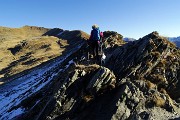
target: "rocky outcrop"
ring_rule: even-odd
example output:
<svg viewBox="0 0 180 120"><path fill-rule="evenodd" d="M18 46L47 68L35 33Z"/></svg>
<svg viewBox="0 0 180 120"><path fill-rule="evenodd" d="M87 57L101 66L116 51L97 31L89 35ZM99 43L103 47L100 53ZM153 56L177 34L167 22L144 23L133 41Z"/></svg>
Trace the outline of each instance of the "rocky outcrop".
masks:
<svg viewBox="0 0 180 120"><path fill-rule="evenodd" d="M113 53L107 65L110 69L112 69L119 79L125 78L136 79L144 79L152 82L153 83L158 84L159 89L162 87L166 87L164 88L169 89L173 90L171 89L175 88L170 85L176 83L176 85L178 85L179 75L178 77L179 67L179 60L180 56L179 51L172 43L168 41L164 38L158 35L158 33L154 32L150 34L137 41L130 43L116 49Z"/></svg>
<svg viewBox="0 0 180 120"><path fill-rule="evenodd" d="M103 31L104 39L105 43L104 43L108 49L108 47L109 47L113 48L112 47L124 44L125 42L123 40L123 36L120 34L114 31L105 31L104 33Z"/></svg>
<svg viewBox="0 0 180 120"><path fill-rule="evenodd" d="M96 106L96 101L110 91L115 88L116 78L114 74L108 69L104 67L101 67L97 65L93 65L87 66L81 65L75 66L73 63L70 68L63 73L63 75L58 78L54 83L53 90L53 95L49 96L45 94L45 98L49 98L48 101L45 99L42 100L40 105L44 106L43 109L42 109L38 111L37 108L38 104L34 109L36 110L29 110L32 111L22 117L25 119L28 119L33 117L33 119L67 119L67 118L71 119L73 118L82 119L86 118L89 113L88 111L92 109L93 106ZM85 112L83 116L81 116L83 111ZM37 96L38 95L34 96L36 98ZM53 106L50 108L48 107ZM42 101L44 101L44 105L43 102Z"/></svg>
<svg viewBox="0 0 180 120"><path fill-rule="evenodd" d="M106 60L104 61L108 61L111 55L115 49L119 46L121 46L125 44L125 41L123 40L123 36L120 34L114 31L104 31L103 33L104 37L103 40L103 44L102 48L105 55L106 55Z"/></svg>
<svg viewBox="0 0 180 120"><path fill-rule="evenodd" d="M173 117L176 114L172 114L173 112L178 114L179 117L179 104L176 103L180 96L178 94L180 82L179 74L180 68L179 69L180 57L179 50L175 46L175 45L163 37L159 36L157 32L154 32L136 41L126 44L122 47L118 47L113 53L106 65L109 69L113 71L117 78L117 86L125 85L131 92L126 93L125 98L126 103L129 98L134 102L138 101L137 107L136 105L131 106L136 112L134 117L137 119L143 119L138 111L143 111L146 115L146 119L151 118L157 118L164 115L157 114L154 112L156 107L160 107L158 109L169 116ZM139 97L141 100L143 101L139 101ZM129 117L132 117L132 113ZM151 116L152 113L155 116ZM145 107L143 108L139 108L140 107ZM132 112L132 108L130 111ZM133 98L129 97L132 96Z"/></svg>

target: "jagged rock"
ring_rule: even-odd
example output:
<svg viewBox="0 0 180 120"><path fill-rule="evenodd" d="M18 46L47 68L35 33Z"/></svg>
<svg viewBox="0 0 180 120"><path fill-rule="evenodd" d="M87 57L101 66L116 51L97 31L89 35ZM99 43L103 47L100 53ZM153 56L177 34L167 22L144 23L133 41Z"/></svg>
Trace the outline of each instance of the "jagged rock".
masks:
<svg viewBox="0 0 180 120"><path fill-rule="evenodd" d="M179 60L180 56L179 51L173 44L163 37L159 36L157 32L154 32L142 38L137 41L135 41L128 43L121 47L119 47L115 50L107 63L107 67L112 70L118 79L121 79L116 83L120 86L123 82L120 80L128 79L140 89L141 89L142 95L146 100L143 102L147 102L146 109L151 109L152 106L155 106L165 108L167 111L172 112L174 111L179 113L179 107L177 111L177 106L172 99L180 98L178 92L180 81L179 83L179 78L178 74L180 70L179 69L179 65L180 61ZM141 81L139 85L136 84L140 80L145 82L142 83ZM148 102L150 98L150 105ZM139 90L134 90L137 91ZM171 114L173 113L168 113Z"/></svg>
<svg viewBox="0 0 180 120"><path fill-rule="evenodd" d="M117 47L122 45L126 43L125 42L123 39L123 36L120 34L114 31L104 31L103 33L104 35L103 42L104 40L103 45L103 52L104 52L106 56L106 60L104 61L108 61L111 56L112 53Z"/></svg>
<svg viewBox="0 0 180 120"><path fill-rule="evenodd" d="M65 119L69 118L70 119L78 117L80 117L78 113L79 113L89 108L88 107L88 106L96 101L96 99L115 88L115 82L116 79L114 75L109 69L95 65L91 65L93 66L77 66L73 71L73 68L71 72L67 71L67 75L62 77L62 78L57 80L62 81L64 81L63 85L56 85L57 89L58 89L53 96L54 100L49 102L47 106L52 105L50 106L55 106L50 110L52 111L49 111L49 107L47 107L38 115L38 119L50 118L53 119ZM26 119L29 117L25 117Z"/></svg>
<svg viewBox="0 0 180 120"><path fill-rule="evenodd" d="M118 47L113 53L111 57L111 58L107 64L108 67L113 70L115 74L117 74L120 79L124 77L129 77L135 79L139 78L139 77L147 79L153 77L152 75L159 74L159 76L153 76L155 80L155 77L158 77L159 81L163 76L166 76L165 79L161 79L163 80L165 85L169 80L174 78L178 81L178 74L173 74L169 71L177 71L174 73L177 73L179 69L179 50L175 48L172 44L163 38L159 36L155 31L154 33L150 34L139 40L129 44L129 43L121 47ZM158 82L154 80L152 78L151 82ZM171 74L171 78L169 78L170 76ZM171 70L169 68L170 66ZM166 62L169 61L171 62Z"/></svg>
<svg viewBox="0 0 180 120"><path fill-rule="evenodd" d="M123 40L123 36L122 35L117 33L118 32L112 31L105 31L103 32L104 38L105 43L104 43L107 48L109 47L112 48L115 46L124 44L125 42Z"/></svg>
<svg viewBox="0 0 180 120"><path fill-rule="evenodd" d="M114 74L112 74L110 70L106 68L102 68L104 69L101 69L94 75L92 79L90 79L90 81L86 89L86 90L93 91L96 93L98 93L98 92L103 90L104 89L108 89L106 88L110 86L111 85L114 89L115 85L115 78Z"/></svg>

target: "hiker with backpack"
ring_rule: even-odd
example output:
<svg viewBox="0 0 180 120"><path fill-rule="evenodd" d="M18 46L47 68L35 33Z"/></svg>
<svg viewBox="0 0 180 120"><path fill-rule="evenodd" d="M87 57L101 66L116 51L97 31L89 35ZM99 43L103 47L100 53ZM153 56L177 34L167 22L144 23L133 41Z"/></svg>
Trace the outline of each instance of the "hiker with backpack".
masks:
<svg viewBox="0 0 180 120"><path fill-rule="evenodd" d="M93 55L93 59L94 57L98 62L99 60L99 51L98 53L99 50L100 42L102 42L101 39L103 37L103 33L101 32L100 31L98 25L96 25L96 24L92 26L92 28L89 40L88 39L88 44L90 47L91 51Z"/></svg>

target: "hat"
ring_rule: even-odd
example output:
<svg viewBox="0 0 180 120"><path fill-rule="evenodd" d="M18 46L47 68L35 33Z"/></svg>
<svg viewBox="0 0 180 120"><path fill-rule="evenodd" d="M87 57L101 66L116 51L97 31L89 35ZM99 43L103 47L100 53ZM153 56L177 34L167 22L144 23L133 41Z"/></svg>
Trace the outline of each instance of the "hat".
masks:
<svg viewBox="0 0 180 120"><path fill-rule="evenodd" d="M94 28L99 28L97 24L95 24L91 27Z"/></svg>

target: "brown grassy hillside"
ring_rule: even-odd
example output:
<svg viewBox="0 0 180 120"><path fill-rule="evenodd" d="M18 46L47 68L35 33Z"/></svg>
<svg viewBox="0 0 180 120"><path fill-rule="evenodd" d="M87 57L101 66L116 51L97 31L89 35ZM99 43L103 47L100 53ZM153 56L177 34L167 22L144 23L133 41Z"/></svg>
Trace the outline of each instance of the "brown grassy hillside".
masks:
<svg viewBox="0 0 180 120"><path fill-rule="evenodd" d="M66 31L61 38L61 36L57 37L52 36L48 35L44 36L43 35L53 29L47 29L42 27L28 26L23 26L25 27L18 28L14 28L0 27L0 43L1 41L0 48L0 78L5 77L7 77L31 68L51 59L60 56L66 49L67 51L68 46L73 46L70 41L74 41L72 39L78 38L79 39L87 37L88 38L89 36L85 33L81 31ZM67 37L67 35L69 36L70 35L72 37Z"/></svg>
<svg viewBox="0 0 180 120"><path fill-rule="evenodd" d="M41 27L31 26L24 26L20 28L14 28L0 27L0 41L3 42L9 40L13 41L12 40L15 42L32 37L40 36L48 31L49 31L49 29Z"/></svg>

